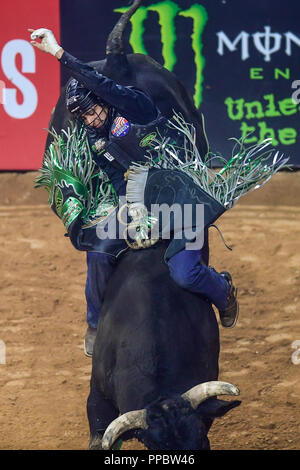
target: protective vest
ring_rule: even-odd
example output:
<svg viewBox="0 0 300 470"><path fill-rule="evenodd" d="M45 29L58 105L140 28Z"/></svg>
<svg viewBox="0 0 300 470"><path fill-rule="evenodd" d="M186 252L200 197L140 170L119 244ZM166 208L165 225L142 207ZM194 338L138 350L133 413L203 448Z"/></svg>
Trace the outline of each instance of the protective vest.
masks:
<svg viewBox="0 0 300 470"><path fill-rule="evenodd" d="M147 152L155 147L154 141L158 137L168 138L175 143L179 144L178 139L182 138L180 134L167 126L167 119L158 113L157 119L145 125L136 124L130 122L118 113L114 118L107 137L101 137L97 140L93 139L92 146L94 153L94 159L97 164L103 168L103 164L105 160L109 162L114 166L127 170L132 162L147 162Z"/></svg>

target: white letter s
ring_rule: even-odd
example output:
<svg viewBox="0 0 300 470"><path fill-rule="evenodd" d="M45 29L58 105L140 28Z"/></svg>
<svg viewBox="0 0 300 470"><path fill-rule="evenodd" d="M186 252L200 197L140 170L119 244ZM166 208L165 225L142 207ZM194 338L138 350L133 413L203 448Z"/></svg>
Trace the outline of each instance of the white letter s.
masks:
<svg viewBox="0 0 300 470"><path fill-rule="evenodd" d="M36 89L32 83L17 70L15 63L15 58L18 53L20 53L22 57L22 73L35 73L35 53L33 48L27 41L19 39L8 41L8 43L4 47L2 53L2 65L3 71L6 76L15 86L21 90L24 98L22 104L18 104L16 97L17 90L13 88L7 88L4 90L5 96L3 106L8 115L17 119L25 119L32 115L36 109L38 101L38 97Z"/></svg>

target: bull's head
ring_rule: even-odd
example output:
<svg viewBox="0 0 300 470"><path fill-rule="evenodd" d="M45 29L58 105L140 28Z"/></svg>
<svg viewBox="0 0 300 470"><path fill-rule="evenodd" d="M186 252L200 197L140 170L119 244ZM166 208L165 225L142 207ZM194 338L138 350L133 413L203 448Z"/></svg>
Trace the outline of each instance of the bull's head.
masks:
<svg viewBox="0 0 300 470"><path fill-rule="evenodd" d="M210 449L207 434L214 418L222 416L242 402L237 400L231 401L224 401L213 398L219 395L239 395L239 389L235 386L225 382L213 381L199 384L176 398L160 400L152 404L147 408L128 412L115 419L107 428L103 437L101 445L102 449L106 450L110 449L116 440L124 433L133 429L137 430L137 437L151 450L191 450Z"/></svg>

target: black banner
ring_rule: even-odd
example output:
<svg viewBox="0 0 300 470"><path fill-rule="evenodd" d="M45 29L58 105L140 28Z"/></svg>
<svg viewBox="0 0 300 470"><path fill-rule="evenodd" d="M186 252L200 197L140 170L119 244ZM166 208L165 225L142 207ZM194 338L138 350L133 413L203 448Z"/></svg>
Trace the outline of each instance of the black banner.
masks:
<svg viewBox="0 0 300 470"><path fill-rule="evenodd" d="M182 81L194 99L195 104L203 112L211 151L223 155L227 160L231 155L233 144L227 139L245 137L245 144L254 144L268 137L272 138L274 148L290 157L292 165L300 167L300 30L299 21L300 5L299 0L202 0L173 0L158 1L145 0L132 18L124 37L126 53L139 52L146 53L175 73ZM121 0L61 0L61 43L66 50L84 61L104 59L106 39L122 12L129 8L129 3ZM68 79L68 73L62 69L62 83Z"/></svg>

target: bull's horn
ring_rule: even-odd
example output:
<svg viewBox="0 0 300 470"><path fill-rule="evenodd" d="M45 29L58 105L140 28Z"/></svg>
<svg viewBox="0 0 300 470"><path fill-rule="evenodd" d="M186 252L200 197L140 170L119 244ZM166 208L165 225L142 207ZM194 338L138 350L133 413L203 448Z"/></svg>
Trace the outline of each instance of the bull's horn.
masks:
<svg viewBox="0 0 300 470"><path fill-rule="evenodd" d="M135 0L130 8L121 16L119 20L114 27L108 38L106 46L106 55L113 54L124 54L122 36L125 29L131 17L135 12L141 4L142 0Z"/></svg>
<svg viewBox="0 0 300 470"><path fill-rule="evenodd" d="M146 418L146 409L137 410L128 412L123 414L114 420L107 428L103 436L102 443L102 448L105 450L109 450L118 437L123 434L123 433L132 429L138 429L136 428L144 429L147 427Z"/></svg>
<svg viewBox="0 0 300 470"><path fill-rule="evenodd" d="M196 409L202 402L211 397L219 395L239 395L240 391L236 386L229 383L218 381L210 381L195 386L183 394L182 393L182 398L190 402L193 409Z"/></svg>

